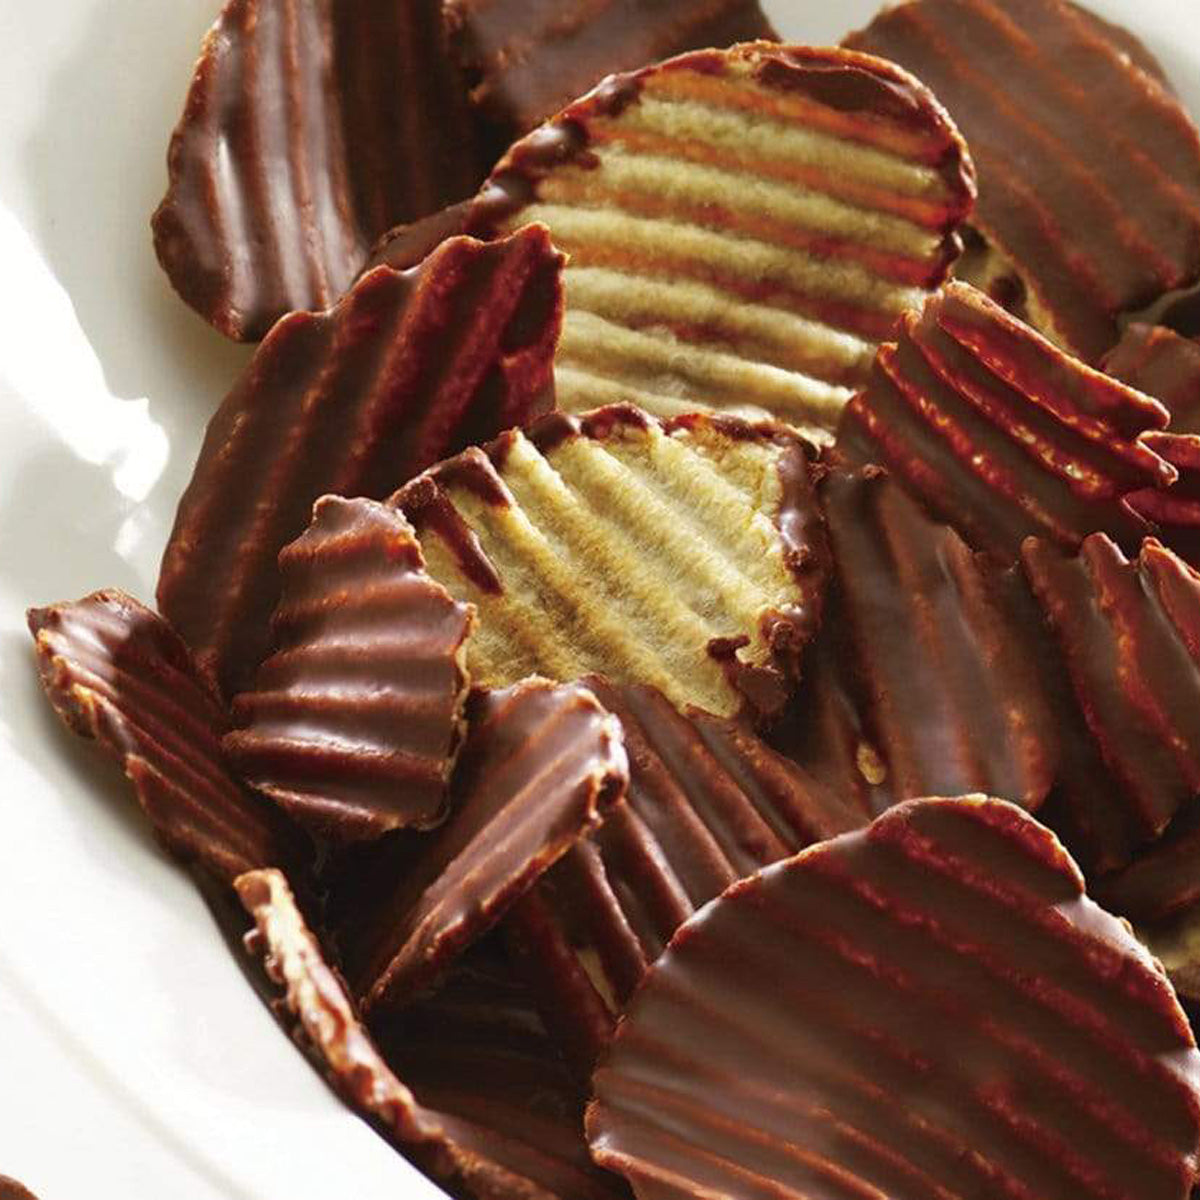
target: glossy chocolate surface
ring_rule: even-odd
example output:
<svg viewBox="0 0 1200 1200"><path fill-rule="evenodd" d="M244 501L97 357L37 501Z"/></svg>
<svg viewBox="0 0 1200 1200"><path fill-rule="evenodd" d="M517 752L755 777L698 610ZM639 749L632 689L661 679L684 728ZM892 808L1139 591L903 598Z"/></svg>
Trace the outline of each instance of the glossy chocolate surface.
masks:
<svg viewBox="0 0 1200 1200"><path fill-rule="evenodd" d="M72 731L94 740L120 764L159 841L172 854L226 880L253 868L292 864L298 849L290 833L266 803L250 793L230 770L220 743L229 726L228 715L198 674L186 646L163 619L126 594L109 589L80 600L28 611L28 623L36 644L38 668L48 699Z"/></svg>
<svg viewBox="0 0 1200 1200"><path fill-rule="evenodd" d="M565 7L560 0L448 0L445 9L452 55L470 86L471 104L484 123L488 144L500 154L516 139L550 117L612 73L629 71L689 50L724 46L776 36L756 0L596 0L578 0Z"/></svg>
<svg viewBox="0 0 1200 1200"><path fill-rule="evenodd" d="M272 620L275 651L257 672L253 691L238 694L231 708L236 729L224 738L225 750L242 775L311 830L337 841L377 837L393 828L436 826L447 814L449 776L463 732L466 693L465 646L475 620L472 612L428 577L413 530L399 513L374 501L324 497L317 503L309 530L279 553L282 598Z"/></svg>
<svg viewBox="0 0 1200 1200"><path fill-rule="evenodd" d="M1123 924L1086 899L1082 876L1052 835L1015 805L974 798L913 801L888 812L864 832L846 834L739 883L682 928L648 976L597 1073L586 1127L596 1160L627 1175L640 1200L721 1195L731 1200L772 1195L1009 1198L1038 1196L1039 1200L1184 1200L1191 1190L1200 1146L1200 1054L1164 973Z"/></svg>
<svg viewBox="0 0 1200 1200"><path fill-rule="evenodd" d="M274 870L253 872L237 879L237 892L256 925L245 940L249 950L262 958L269 979L283 990L280 1006L297 1039L346 1102L439 1183L468 1200L550 1200L559 1195L580 1196L580 1200L622 1196L624 1189L589 1164L581 1133L582 1099L543 1035L539 1040L530 1004L489 957L481 967L463 968L429 1010L412 1012L404 1024L383 1031L389 1045L388 1060L360 1020L334 967L306 922L284 875ZM539 1112L530 1103L530 1079L536 1080Z"/></svg>
<svg viewBox="0 0 1200 1200"><path fill-rule="evenodd" d="M1042 312L1067 346L1094 364L1119 340L1118 317L1141 310L1162 295L1200 280L1200 135L1162 79L1141 69L1146 51L1130 57L1128 35L1115 38L1109 29L1062 0L918 0L886 8L865 30L848 38L845 44L898 61L930 86L962 129L979 169L979 200L973 223L1014 267L1029 291L1029 310Z"/></svg>
<svg viewBox="0 0 1200 1200"><path fill-rule="evenodd" d="M639 686L617 687L596 678L588 681L607 709L621 719L632 771L627 801L609 814L601 828L571 849L506 921L506 931L550 1024L588 1069L631 994L681 923L735 880L810 844L861 825L867 819L837 792L825 788L738 723L695 710L682 713L655 689Z"/></svg>
<svg viewBox="0 0 1200 1200"><path fill-rule="evenodd" d="M324 309L338 300L361 269L375 240L388 228L438 210L472 191L487 171L468 112L464 83L450 62L439 0L332 4L311 0L228 0L203 46L168 154L169 189L153 218L155 250L181 297L224 334L243 340L259 340L287 311Z"/></svg>
<svg viewBox="0 0 1200 1200"><path fill-rule="evenodd" d="M1091 532L1104 531L1133 552L1150 527L1127 504L1128 493L1173 482L1176 470L1137 436L1166 426L1169 414L1158 402L1074 360L970 286L954 282L926 303L923 313L909 312L898 325L897 340L880 347L869 385L844 411L838 434L838 451L849 464L879 463L939 518L951 522L972 546L1004 562L1015 561L1023 539L1033 534L1075 547Z"/></svg>
<svg viewBox="0 0 1200 1200"><path fill-rule="evenodd" d="M275 327L212 419L165 551L157 591L159 607L191 646L201 671L228 697L247 688L270 649L269 619L279 599L278 552L307 528L313 503L325 493L381 499L416 473L466 445L529 419L552 406L551 360L560 325L560 257L542 229L532 226L507 239L484 245L467 239L451 240L411 271L376 270L363 277L337 306L325 314L293 313Z"/></svg>
<svg viewBox="0 0 1200 1200"><path fill-rule="evenodd" d="M406 833L379 847L355 879L347 879L348 895L336 899L341 911L338 919L350 982L367 1012L401 1007L432 981L462 949L478 938L623 796L629 775L619 724L583 686L530 680L510 688L475 692L467 706L468 733L452 779L448 821L431 833Z"/></svg>
<svg viewBox="0 0 1200 1200"><path fill-rule="evenodd" d="M1102 365L1106 372L1160 401L1170 413L1170 431L1174 433L1200 433L1200 343L1163 326L1153 326L1135 322L1126 327L1121 340L1105 358Z"/></svg>

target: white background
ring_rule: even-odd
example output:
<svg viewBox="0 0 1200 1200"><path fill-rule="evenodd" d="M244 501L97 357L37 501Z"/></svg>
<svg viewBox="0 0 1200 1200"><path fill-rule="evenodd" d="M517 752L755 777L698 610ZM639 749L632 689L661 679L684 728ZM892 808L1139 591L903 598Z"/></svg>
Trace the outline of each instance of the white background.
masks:
<svg viewBox="0 0 1200 1200"><path fill-rule="evenodd" d="M216 14L216 0L0 0L0 1171L21 1179L45 1200L281 1200L392 1200L440 1195L370 1130L345 1112L281 1034L244 982L200 899L150 842L115 770L102 770L90 749L62 731L39 694L22 614L25 607L116 585L150 601L161 549L208 417L250 353L213 333L171 293L153 258L147 221L165 186L165 150L204 30ZM1200 0L1092 0L1097 11L1137 29L1161 58L1194 112L1200 112ZM869 20L876 0L768 0L765 5L785 37L817 45Z"/></svg>

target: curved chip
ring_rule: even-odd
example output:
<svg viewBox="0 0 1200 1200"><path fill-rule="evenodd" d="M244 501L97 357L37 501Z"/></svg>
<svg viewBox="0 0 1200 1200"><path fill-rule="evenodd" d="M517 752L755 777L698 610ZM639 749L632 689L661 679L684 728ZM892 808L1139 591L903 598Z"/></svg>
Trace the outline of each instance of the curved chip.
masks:
<svg viewBox="0 0 1200 1200"><path fill-rule="evenodd" d="M453 775L450 818L433 833L406 833L380 848L340 903L345 914L339 920L349 980L366 1013L399 1007L430 983L461 950L481 935L624 795L629 771L619 724L584 686L531 679L507 689L476 691L467 703L468 734Z"/></svg>
<svg viewBox="0 0 1200 1200"><path fill-rule="evenodd" d="M1200 434L1200 342L1184 337L1164 326L1152 326L1135 322L1126 327L1121 340L1104 359L1102 365L1105 372L1160 401L1170 414L1169 430L1173 433Z"/></svg>
<svg viewBox="0 0 1200 1200"><path fill-rule="evenodd" d="M372 501L325 497L317 503L309 530L279 554L282 597L273 619L276 652L258 670L253 691L237 695L231 708L236 729L224 739L225 750L243 777L312 830L340 841L376 837L394 828L435 826L446 815L448 778L465 724L462 711L468 687L465 665L466 644L475 620L473 612L425 574L422 555L411 526L394 510Z"/></svg>
<svg viewBox="0 0 1200 1200"><path fill-rule="evenodd" d="M107 589L77 601L28 610L28 625L35 639L39 671L48 699L68 726L83 737L95 739L121 765L159 841L177 858L198 864L219 878L229 881L246 870L293 862L296 848L276 815L229 772L220 742L229 725L227 715L198 675L185 645L163 619L123 592Z"/></svg>
<svg viewBox="0 0 1200 1200"><path fill-rule="evenodd" d="M498 158L518 138L585 93L609 73L633 70L686 51L776 37L757 0L585 0L564 11L561 0L447 0L445 7L451 53L471 87L471 102L486 131L486 142Z"/></svg>
<svg viewBox="0 0 1200 1200"><path fill-rule="evenodd" d="M655 685L678 705L692 704L724 716L746 707L761 714L779 710L798 672L800 655L818 623L827 567L824 531L812 492L806 446L781 426L697 414L662 422L628 406L612 406L579 418L553 414L522 432L507 432L484 450L473 448L411 482L391 499L416 527L430 573L458 598L476 604L481 624L467 651L472 678L481 685L505 684L535 672L564 680L598 672L614 681Z"/></svg>
<svg viewBox="0 0 1200 1200"><path fill-rule="evenodd" d="M37 1200L34 1194L16 1180L6 1175L0 1175L0 1200Z"/></svg>
<svg viewBox="0 0 1200 1200"><path fill-rule="evenodd" d="M212 419L164 555L158 587L159 608L192 647L200 670L228 697L247 688L270 647L269 619L279 598L277 553L307 527L313 503L325 493L381 499L413 475L448 454L546 411L552 404L551 360L561 321L560 256L551 246L544 229L531 227L509 239L486 245L466 239L450 240L412 271L374 270L328 313L294 313L277 324Z"/></svg>
<svg viewBox="0 0 1200 1200"><path fill-rule="evenodd" d="M647 977L596 1075L586 1126L596 1161L625 1173L641 1200L705 1196L737 1200L772 1196L1004 1197L1054 1200L1186 1200L1200 1161L1200 1053L1164 973L1123 924L1085 897L1082 876L1053 836L1015 805L978 798L910 801L879 818L868 830L829 841L735 885L682 929Z"/></svg>
<svg viewBox="0 0 1200 1200"><path fill-rule="evenodd" d="M1083 769L1066 757L1060 768L1061 797L1045 815L1086 867L1099 873L1125 866L1142 847L1160 837L1200 790L1200 575L1151 538L1132 563L1105 535L1092 535L1073 556L1048 543L1031 538L1022 552L1023 569L1048 625L1052 647L1042 658L1042 670L1048 678L1058 657L1104 768L1099 775L1090 761Z"/></svg>
<svg viewBox="0 0 1200 1200"><path fill-rule="evenodd" d="M1130 496L1128 501L1131 507L1153 525L1159 539L1194 567L1200 567L1200 435L1164 433L1144 434L1141 440L1178 471L1178 479L1168 487L1141 491Z"/></svg>
<svg viewBox="0 0 1200 1200"><path fill-rule="evenodd" d="M506 931L537 994L548 1023L589 1069L630 995L680 924L735 880L817 841L865 824L867 816L775 752L738 723L695 710L682 714L659 691L641 686L616 687L598 678L587 681L608 710L620 718L632 769L627 802L609 813L600 829L571 849L506 921Z"/></svg>
<svg viewBox="0 0 1200 1200"><path fill-rule="evenodd" d="M972 222L1024 285L1023 312L1047 334L1094 364L1119 340L1118 318L1141 310L1169 291L1200 281L1200 135L1170 88L1144 69L1145 55L1130 55L1127 35L1119 38L1078 7L1059 0L912 0L885 8L867 29L848 38L845 44L899 62L931 87L961 128L979 168L979 200Z"/></svg>
<svg viewBox="0 0 1200 1200"><path fill-rule="evenodd" d="M402 1032L420 1033L435 1071L397 1076L358 1017L341 982L306 923L284 876L276 870L250 872L236 880L237 891L256 925L246 939L248 950L262 957L269 978L283 989L280 1005L297 1036L334 1087L354 1110L377 1127L428 1175L472 1200L553 1200L553 1196L610 1197L622 1194L617 1187L604 1187L602 1173L589 1165L581 1137L581 1105L548 1048L522 1034L530 1019L515 1004L507 1007L494 979L487 980L495 1033L482 1047L458 1021L451 1027L442 1008L435 1036L413 1024ZM457 1077L458 1059L472 1057L476 1067L486 1068L469 1079L457 1106L445 1087L435 1096L430 1085ZM533 1113L523 1085L536 1076L542 1095L561 1093L562 1116ZM505 1096L506 1106L490 1105L482 1122L476 1111L488 1085ZM506 1072L494 1072L495 1065L510 1066L514 1059L531 1064L520 1084ZM507 1127L524 1122L525 1139ZM505 1024L502 1014L518 1009ZM449 1099L451 1111L438 1109Z"/></svg>
<svg viewBox="0 0 1200 1200"><path fill-rule="evenodd" d="M908 312L898 323L895 341L881 346L867 387L846 408L838 429L838 452L851 464L879 463L941 519L952 523L971 545L1007 562L1015 561L1025 536L1038 535L1075 547L1089 534L1102 530L1133 551L1149 528L1126 502L1127 493L1172 482L1176 471L1137 436L1166 426L1168 412L1155 401L1073 359L967 284L953 283L927 302L922 312Z"/></svg>
<svg viewBox="0 0 1200 1200"><path fill-rule="evenodd" d="M182 298L225 335L256 341L286 312L327 308L344 293L365 262L371 245L387 228L437 210L473 191L488 167L475 147L464 84L450 64L439 0L374 0L351 4L314 0L228 0L205 40L168 154L169 188L152 220L156 255Z"/></svg>
<svg viewBox="0 0 1200 1200"><path fill-rule="evenodd" d="M758 44L695 53L607 82L512 148L474 201L433 225L488 238L532 220L546 222L557 245L568 253L566 318L556 360L556 385L561 406L575 412L614 402L631 402L664 417L702 408L778 417L825 441L843 406L869 373L873 351L899 315L944 281L961 247L956 230L973 205L974 176L964 144L934 98L918 81L889 63L844 51ZM421 238L419 225L379 251L385 261L405 261Z"/></svg>
<svg viewBox="0 0 1200 1200"><path fill-rule="evenodd" d="M845 691L859 697L861 718L893 799L983 791L1037 810L1054 785L1058 760L1057 716L1043 692L1038 662L1030 652L1026 628L1037 615L1026 610L999 572L973 554L952 529L931 520L884 473L869 469L851 474L833 471L820 486L837 579L837 607L826 620L845 622L850 657L834 669L851 673Z"/></svg>

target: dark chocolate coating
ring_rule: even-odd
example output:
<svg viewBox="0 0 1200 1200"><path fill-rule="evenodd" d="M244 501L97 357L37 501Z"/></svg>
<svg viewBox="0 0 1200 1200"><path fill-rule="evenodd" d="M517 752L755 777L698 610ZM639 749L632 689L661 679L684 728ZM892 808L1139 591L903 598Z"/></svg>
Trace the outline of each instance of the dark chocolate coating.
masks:
<svg viewBox="0 0 1200 1200"><path fill-rule="evenodd" d="M324 309L338 300L362 268L373 242L388 228L438 210L474 190L488 166L477 148L463 82L450 62L439 0L331 3L326 0L228 0L204 44L168 155L169 189L153 218L155 248L161 263L183 299L225 335L257 341L288 311Z"/></svg>
<svg viewBox="0 0 1200 1200"><path fill-rule="evenodd" d="M1017 271L1070 348L1094 364L1119 340L1118 317L1143 309L1165 293L1200 281L1200 136L1174 94L1144 68L1146 51L1131 55L1129 35L1120 36L1064 0L919 0L886 8L868 28L847 38L846 44L902 63L933 89L963 131L979 169L979 199L973 223Z"/></svg>
<svg viewBox="0 0 1200 1200"><path fill-rule="evenodd" d="M867 831L845 834L736 884L684 926L647 976L596 1075L586 1128L596 1161L626 1174L640 1200L717 1196L738 1200L778 1195L983 1200L1186 1200L1200 1152L1200 1052L1163 971L1123 925L1086 898L1080 872L1053 836L1018 807L991 799L911 801L884 814Z"/></svg>
<svg viewBox="0 0 1200 1200"><path fill-rule="evenodd" d="M377 837L393 828L435 826L446 816L448 777L460 742L468 683L463 662L474 615L427 575L413 530L399 513L374 501L323 497L315 506L313 524L278 555L282 594L272 622L275 652L257 672L253 691L236 696L231 709L236 729L225 737L224 748L244 778L317 833L338 841Z"/></svg>
<svg viewBox="0 0 1200 1200"><path fill-rule="evenodd" d="M279 598L278 552L307 528L313 503L325 493L380 499L418 472L464 446L527 420L552 406L552 357L561 322L561 256L551 247L544 228L533 226L494 244L453 239L411 271L374 270L365 277L327 314L293 313L274 328L211 421L163 558L157 593L159 607L190 645L202 672L228 697L247 688L270 649L269 620Z"/></svg>
<svg viewBox="0 0 1200 1200"><path fill-rule="evenodd" d="M73 732L94 740L121 764L157 838L170 853L226 881L255 868L295 863L299 845L278 815L234 776L225 760L220 741L230 725L227 714L197 672L185 644L163 619L121 591L99 591L81 600L28 611L28 624L36 642L39 671L48 699Z"/></svg>
<svg viewBox="0 0 1200 1200"><path fill-rule="evenodd" d="M953 283L927 302L922 313L908 312L897 325L896 340L881 347L867 388L844 409L838 433L838 451L849 464L879 463L941 519L952 523L971 545L1008 564L1016 560L1024 537L1036 535L1075 547L1091 532L1103 531L1133 551L1149 528L1126 503L1128 493L1173 482L1177 472L1136 436L1165 427L1169 414L1157 401L1095 371L1061 351L969 285Z"/></svg>
<svg viewBox="0 0 1200 1200"><path fill-rule="evenodd" d="M1200 568L1200 435L1164 432L1143 434L1142 441L1178 470L1178 479L1168 487L1142 491L1129 496L1129 505L1152 525L1158 538L1193 567Z"/></svg>

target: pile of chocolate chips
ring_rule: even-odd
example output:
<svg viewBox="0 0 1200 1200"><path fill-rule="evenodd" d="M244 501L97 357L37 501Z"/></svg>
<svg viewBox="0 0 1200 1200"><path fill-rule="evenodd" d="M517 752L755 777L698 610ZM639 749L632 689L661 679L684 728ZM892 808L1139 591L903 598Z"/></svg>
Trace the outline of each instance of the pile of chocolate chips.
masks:
<svg viewBox="0 0 1200 1200"><path fill-rule="evenodd" d="M119 761L153 830L245 937L274 1010L347 1103L450 1194L482 1200L789 1196L805 1200L1186 1200L1200 1179L1200 1057L1188 1015L1200 1011L1200 469L1200 136L1159 65L1138 39L1066 0L905 0L835 49L780 44L753 0L406 0L398 5L229 0L204 45L169 153L170 188L152 223L158 256L182 298L228 336L262 342L212 418L163 559L155 610L115 590L29 612L45 692L64 720Z"/></svg>

